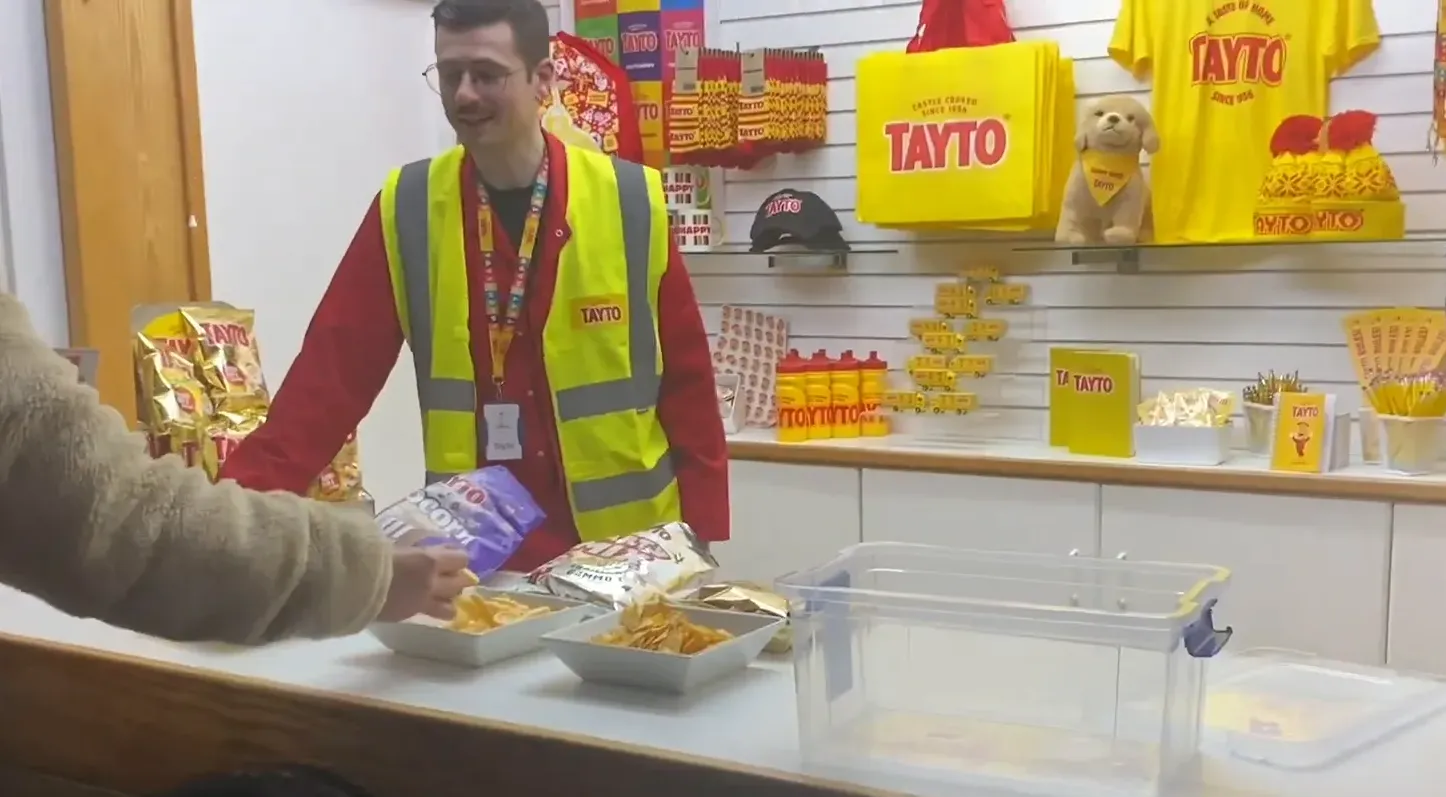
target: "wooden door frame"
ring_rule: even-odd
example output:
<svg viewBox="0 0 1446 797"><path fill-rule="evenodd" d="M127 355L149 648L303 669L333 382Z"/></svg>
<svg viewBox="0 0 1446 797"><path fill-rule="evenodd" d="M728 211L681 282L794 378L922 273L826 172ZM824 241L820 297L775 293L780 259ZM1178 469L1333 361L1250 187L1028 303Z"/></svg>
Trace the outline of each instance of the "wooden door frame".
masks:
<svg viewBox="0 0 1446 797"><path fill-rule="evenodd" d="M72 75L66 15L61 12L61 5L70 0L45 0L45 18L60 211L61 242L64 262L69 328L72 346L97 346L98 342L86 309L91 298L84 276L83 258L98 245L93 241L83 241L79 196L85 190L86 181L100 178L77 173L74 154L77 138L87 131L77 130L71 119L71 81L84 79L84 75ZM169 27L174 43L177 102L180 112L178 136L181 145L183 206L189 217L188 272L192 296L175 298L179 301L210 301L212 288L207 230L202 147L191 0L104 0L119 3L169 3Z"/></svg>

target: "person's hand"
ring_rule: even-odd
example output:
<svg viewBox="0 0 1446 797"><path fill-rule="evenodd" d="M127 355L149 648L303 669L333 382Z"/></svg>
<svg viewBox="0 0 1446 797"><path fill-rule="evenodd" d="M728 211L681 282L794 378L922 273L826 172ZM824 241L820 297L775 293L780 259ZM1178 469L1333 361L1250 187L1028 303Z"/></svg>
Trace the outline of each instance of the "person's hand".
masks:
<svg viewBox="0 0 1446 797"><path fill-rule="evenodd" d="M469 562L465 551L445 548L398 548L393 553L393 566L392 579L385 602L376 620L384 622L398 622L419 614L449 621L456 613L452 602L465 589L476 584L476 579L467 569Z"/></svg>

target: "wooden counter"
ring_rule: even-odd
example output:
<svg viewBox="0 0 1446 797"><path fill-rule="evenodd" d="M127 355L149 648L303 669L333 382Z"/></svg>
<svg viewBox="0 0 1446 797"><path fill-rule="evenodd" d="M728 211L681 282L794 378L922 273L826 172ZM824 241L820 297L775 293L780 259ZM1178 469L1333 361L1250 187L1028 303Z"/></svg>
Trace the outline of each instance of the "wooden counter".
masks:
<svg viewBox="0 0 1446 797"><path fill-rule="evenodd" d="M692 797L816 797L878 793L720 761L708 761L600 739L502 723L355 696L305 689L0 633L0 699L5 721L0 723L0 787L6 783L5 770L29 770L31 778L74 782L77 795L87 787L143 796L199 775L264 763L310 763L330 769L373 790L378 797L453 797L587 794L591 797L688 794Z"/></svg>
<svg viewBox="0 0 1446 797"><path fill-rule="evenodd" d="M1300 474L1271 471L1264 460L1238 451L1236 459L1216 467L1150 465L1131 459L1074 456L1035 442L980 442L976 444L918 440L904 436L842 441L819 441L797 444L781 444L772 439L772 430L749 430L728 440L729 459L812 466L918 472L1080 482L1111 485L1235 492L1304 497L1347 499L1416 504L1446 504L1446 475L1411 477L1393 475L1380 466L1360 464L1324 475Z"/></svg>

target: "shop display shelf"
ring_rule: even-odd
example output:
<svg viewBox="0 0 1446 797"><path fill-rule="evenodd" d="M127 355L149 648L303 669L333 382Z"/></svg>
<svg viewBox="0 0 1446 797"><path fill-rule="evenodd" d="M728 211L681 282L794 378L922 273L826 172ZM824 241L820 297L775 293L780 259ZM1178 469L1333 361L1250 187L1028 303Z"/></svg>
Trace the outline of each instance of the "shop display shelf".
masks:
<svg viewBox="0 0 1446 797"><path fill-rule="evenodd" d="M1226 590L1230 572L1217 567L966 550L898 543L853 545L824 566L780 578L775 585L790 601L800 745L806 765L828 776L865 770L928 791L971 792L979 789L1054 795L1156 795L1190 775L1197 758L1206 661L1229 637L1211 627L1211 608Z"/></svg>

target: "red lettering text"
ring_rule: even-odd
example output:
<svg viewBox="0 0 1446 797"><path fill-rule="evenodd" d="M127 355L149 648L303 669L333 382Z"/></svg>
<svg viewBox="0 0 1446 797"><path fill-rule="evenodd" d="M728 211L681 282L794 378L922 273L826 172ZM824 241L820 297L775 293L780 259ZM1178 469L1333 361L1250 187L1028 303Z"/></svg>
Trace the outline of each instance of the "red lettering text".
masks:
<svg viewBox="0 0 1446 797"><path fill-rule="evenodd" d="M682 48L701 48L703 40L702 32L698 30L686 29L669 29L664 31L664 45L667 50L674 52Z"/></svg>
<svg viewBox="0 0 1446 797"><path fill-rule="evenodd" d="M781 427L788 428L806 428L809 424L809 413L808 409L799 407L781 407L779 411L779 423Z"/></svg>
<svg viewBox="0 0 1446 797"><path fill-rule="evenodd" d="M1298 406L1293 408L1292 415L1295 418L1315 418L1320 416L1320 409L1316 406Z"/></svg>
<svg viewBox="0 0 1446 797"><path fill-rule="evenodd" d="M885 125L884 132L890 141L891 153L891 171L897 173L955 168L992 167L1003 161L1008 149L1008 129L1002 119L988 118L929 122L896 122Z"/></svg>
<svg viewBox="0 0 1446 797"><path fill-rule="evenodd" d="M612 37L600 37L598 38L590 38L585 40L588 44L592 46L605 56L611 57L615 56L616 48L616 40Z"/></svg>
<svg viewBox="0 0 1446 797"><path fill-rule="evenodd" d="M1314 227L1314 220L1309 213L1275 213L1273 214L1256 214L1254 221L1256 235L1265 236L1297 236L1310 234ZM1323 214L1330 211L1319 211Z"/></svg>
<svg viewBox="0 0 1446 797"><path fill-rule="evenodd" d="M1259 34L1221 34L1199 33L1190 40L1192 64L1192 84L1200 85L1258 84L1268 86L1279 86L1283 79L1287 54L1287 46L1284 37Z"/></svg>
<svg viewBox="0 0 1446 797"><path fill-rule="evenodd" d="M657 33L652 31L627 31L620 34L622 52L630 54L656 52L659 48L659 39Z"/></svg>
<svg viewBox="0 0 1446 797"><path fill-rule="evenodd" d="M1088 375L1078 374L1073 377L1075 390L1080 393L1099 394L1108 394L1113 392L1114 388L1113 379L1106 375Z"/></svg>
<svg viewBox="0 0 1446 797"><path fill-rule="evenodd" d="M1315 214L1315 228L1320 231L1331 232L1354 232L1360 230L1364 225L1364 212L1360 210L1317 210Z"/></svg>
<svg viewBox="0 0 1446 797"><path fill-rule="evenodd" d="M251 343L249 331L245 326L237 324L219 324L203 323L201 326L208 342L214 346L227 345L249 347Z"/></svg>

